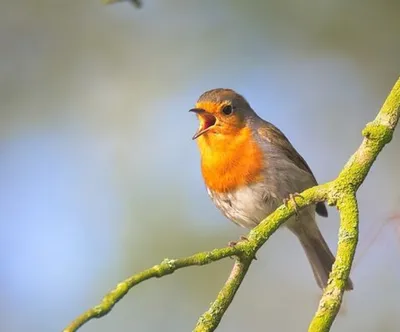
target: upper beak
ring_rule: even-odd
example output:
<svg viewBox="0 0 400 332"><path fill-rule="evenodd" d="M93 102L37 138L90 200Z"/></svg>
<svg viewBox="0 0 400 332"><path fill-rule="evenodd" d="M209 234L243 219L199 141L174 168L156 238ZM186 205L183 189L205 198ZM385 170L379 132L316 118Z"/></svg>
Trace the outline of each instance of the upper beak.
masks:
<svg viewBox="0 0 400 332"><path fill-rule="evenodd" d="M203 109L199 108L194 108L188 111L194 113L198 116L200 123L199 129L198 130L194 135L192 138L194 140L205 133L215 125L216 121L216 117L210 113Z"/></svg>

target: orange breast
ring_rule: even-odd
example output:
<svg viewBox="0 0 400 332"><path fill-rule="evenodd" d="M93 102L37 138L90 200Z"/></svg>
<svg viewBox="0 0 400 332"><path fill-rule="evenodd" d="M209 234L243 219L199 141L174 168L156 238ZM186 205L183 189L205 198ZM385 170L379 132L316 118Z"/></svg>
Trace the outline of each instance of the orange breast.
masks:
<svg viewBox="0 0 400 332"><path fill-rule="evenodd" d="M202 174L207 187L213 191L223 193L229 192L250 184L263 180L262 170L264 166L263 153L252 137L250 129L246 127L231 135L203 135L198 138L198 144L201 155L201 162Z"/></svg>

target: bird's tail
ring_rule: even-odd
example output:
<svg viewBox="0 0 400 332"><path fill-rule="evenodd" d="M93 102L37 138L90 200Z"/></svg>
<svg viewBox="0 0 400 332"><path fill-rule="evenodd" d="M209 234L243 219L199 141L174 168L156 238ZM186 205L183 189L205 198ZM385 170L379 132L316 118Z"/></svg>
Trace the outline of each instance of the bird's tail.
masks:
<svg viewBox="0 0 400 332"><path fill-rule="evenodd" d="M316 281L319 287L323 290L326 287L328 280L335 258L322 235L315 221L308 220L308 222L297 221L297 225L295 226L289 227L298 238L303 247L309 261ZM353 284L349 277L346 287L346 290L353 290Z"/></svg>

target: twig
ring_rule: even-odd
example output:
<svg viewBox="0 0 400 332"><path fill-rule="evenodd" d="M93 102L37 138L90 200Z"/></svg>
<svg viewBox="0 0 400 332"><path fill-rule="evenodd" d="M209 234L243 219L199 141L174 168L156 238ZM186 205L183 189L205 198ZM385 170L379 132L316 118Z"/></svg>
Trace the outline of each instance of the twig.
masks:
<svg viewBox="0 0 400 332"><path fill-rule="evenodd" d="M129 2L131 3L138 8L141 8L142 5L142 1L138 0L103 0L103 3L106 4L112 4L118 2Z"/></svg>
<svg viewBox="0 0 400 332"><path fill-rule="evenodd" d="M251 263L252 258L242 259L238 258L234 265L230 275L227 281L219 293L216 299L212 304L208 310L200 317L194 330L194 332L211 331L215 330L227 309L232 301L244 278Z"/></svg>
<svg viewBox="0 0 400 332"><path fill-rule="evenodd" d="M340 212L341 220L339 232L339 240L336 258L326 289L325 289L317 311L309 327L309 331L316 332L328 332L340 308L343 294L347 279L349 275L355 252L358 239L358 210L356 196L356 192L366 177L374 161L385 145L391 141L394 130L398 122L400 115L400 79L398 79L377 116L373 122L369 123L363 131L364 139L361 145L346 164L336 180L334 181L338 197L337 206Z"/></svg>
<svg viewBox="0 0 400 332"><path fill-rule="evenodd" d="M220 249L196 254L185 258L177 259L164 259L161 263L134 275L118 284L116 288L106 295L103 299L100 304L90 309L75 319L68 327L64 329L64 332L71 332L75 331L85 323L94 318L99 318L110 312L114 305L126 295L131 288L146 280L153 278L159 278L171 274L175 271L182 268L192 266L199 266L239 254L239 251L237 247L226 247Z"/></svg>

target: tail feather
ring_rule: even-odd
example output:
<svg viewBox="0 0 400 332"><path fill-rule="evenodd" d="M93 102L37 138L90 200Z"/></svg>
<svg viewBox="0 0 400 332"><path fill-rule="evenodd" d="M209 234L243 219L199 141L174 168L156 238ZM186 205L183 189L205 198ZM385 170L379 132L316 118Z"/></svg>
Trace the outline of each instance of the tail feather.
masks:
<svg viewBox="0 0 400 332"><path fill-rule="evenodd" d="M315 221L304 223L298 220L299 226L291 229L299 239L310 263L315 279L319 287L323 289L326 287L328 280L335 258L323 237ZM349 277L346 287L346 290L353 290L353 284Z"/></svg>

